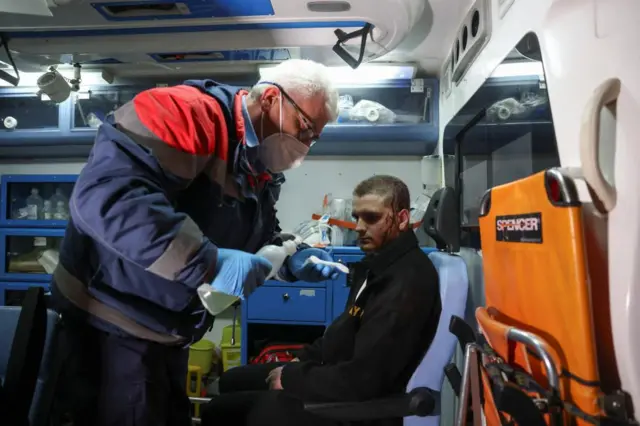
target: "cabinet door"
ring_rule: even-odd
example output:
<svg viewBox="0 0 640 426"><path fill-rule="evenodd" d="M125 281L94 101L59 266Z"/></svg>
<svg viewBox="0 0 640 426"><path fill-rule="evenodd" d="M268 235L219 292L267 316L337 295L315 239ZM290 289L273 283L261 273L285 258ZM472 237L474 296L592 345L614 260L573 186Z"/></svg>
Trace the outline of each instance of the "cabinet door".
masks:
<svg viewBox="0 0 640 426"><path fill-rule="evenodd" d="M9 132L18 132L26 130L54 130L59 128L59 106L53 102L48 100L44 100L34 93L15 94L9 93L0 94L0 138L3 137L2 133Z"/></svg>
<svg viewBox="0 0 640 426"><path fill-rule="evenodd" d="M64 234L64 229L17 229L0 229L0 251L4 251L4 256L0 257L0 277L4 280L18 281L47 282L51 280L51 274L57 265L58 261L59 251Z"/></svg>
<svg viewBox="0 0 640 426"><path fill-rule="evenodd" d="M136 94L143 90L143 88L123 87L110 90L93 90L86 93L79 94L73 101L73 107L71 129L84 129L97 128L100 123L107 115L134 98Z"/></svg>
<svg viewBox="0 0 640 426"><path fill-rule="evenodd" d="M0 221L0 227L65 227L69 216L68 202L78 175L3 175L2 180L2 185Z"/></svg>
<svg viewBox="0 0 640 426"><path fill-rule="evenodd" d="M324 322L326 315L326 290L317 288L285 287L260 287L252 294L248 300L247 307L247 318L250 320L265 320L309 322Z"/></svg>

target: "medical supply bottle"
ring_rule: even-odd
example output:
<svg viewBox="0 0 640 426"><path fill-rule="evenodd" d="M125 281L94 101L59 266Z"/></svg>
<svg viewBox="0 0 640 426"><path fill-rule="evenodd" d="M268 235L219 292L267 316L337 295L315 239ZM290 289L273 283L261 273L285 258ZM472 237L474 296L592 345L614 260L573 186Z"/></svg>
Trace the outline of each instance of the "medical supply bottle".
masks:
<svg viewBox="0 0 640 426"><path fill-rule="evenodd" d="M50 220L53 219L53 209L52 204L50 200L45 200L43 204L43 208L42 211L43 215L42 219L46 220Z"/></svg>
<svg viewBox="0 0 640 426"><path fill-rule="evenodd" d="M272 265L272 269L265 279L272 279L283 265L287 258L295 253L302 241L298 236L296 239L283 242L283 246L273 245L266 245L255 254L268 260ZM219 314L241 299L237 296L229 295L215 290L210 284L206 283L199 286L197 292L204 307L214 316Z"/></svg>
<svg viewBox="0 0 640 426"><path fill-rule="evenodd" d="M26 199L27 213L27 220L37 220L41 218L42 214L42 210L44 202L43 198L39 194L39 190L36 188L31 188L31 195Z"/></svg>

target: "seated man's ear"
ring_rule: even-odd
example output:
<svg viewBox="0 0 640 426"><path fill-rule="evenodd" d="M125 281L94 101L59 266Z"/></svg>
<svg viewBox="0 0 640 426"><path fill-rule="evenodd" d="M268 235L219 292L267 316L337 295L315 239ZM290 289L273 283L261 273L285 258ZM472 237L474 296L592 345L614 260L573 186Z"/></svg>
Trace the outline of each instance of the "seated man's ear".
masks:
<svg viewBox="0 0 640 426"><path fill-rule="evenodd" d="M410 222L410 213L408 209L404 209L399 212L397 217L399 229L401 231L405 231L409 229L411 225Z"/></svg>

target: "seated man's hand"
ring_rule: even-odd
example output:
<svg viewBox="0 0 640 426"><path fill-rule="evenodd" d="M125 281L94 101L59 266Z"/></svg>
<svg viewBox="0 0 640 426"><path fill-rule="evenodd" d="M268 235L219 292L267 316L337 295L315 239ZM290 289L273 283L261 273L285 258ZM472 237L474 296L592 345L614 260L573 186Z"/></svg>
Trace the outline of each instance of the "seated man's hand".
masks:
<svg viewBox="0 0 640 426"><path fill-rule="evenodd" d="M293 359L289 362L300 362L300 360L297 356L296 358Z"/></svg>
<svg viewBox="0 0 640 426"><path fill-rule="evenodd" d="M317 282L329 279L336 279L339 275L339 270L332 266L320 264L305 263L310 256L315 256L322 260L333 262L333 260L327 252L321 249L315 248L306 248L297 252L288 258L288 265L291 272L297 279L309 282Z"/></svg>
<svg viewBox="0 0 640 426"><path fill-rule="evenodd" d="M281 366L270 371L270 372L266 380L267 384L269 385L269 389L274 390L284 390L281 383L281 379L282 371L283 367Z"/></svg>
<svg viewBox="0 0 640 426"><path fill-rule="evenodd" d="M271 263L263 257L237 250L227 249L219 249L216 270L216 275L211 285L216 291L238 297L245 297L249 295L258 287L262 285L272 268Z"/></svg>

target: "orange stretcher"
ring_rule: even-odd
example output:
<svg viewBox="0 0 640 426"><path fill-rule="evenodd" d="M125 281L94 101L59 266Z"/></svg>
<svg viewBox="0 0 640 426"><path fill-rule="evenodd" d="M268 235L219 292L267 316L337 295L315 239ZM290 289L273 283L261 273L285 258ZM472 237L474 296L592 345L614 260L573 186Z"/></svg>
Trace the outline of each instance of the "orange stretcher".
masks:
<svg viewBox="0 0 640 426"><path fill-rule="evenodd" d="M592 287L599 283L590 283L583 230L583 217L575 185L560 169L550 169L520 180L493 188L486 193L481 204L479 220L482 246L486 304L475 311L479 329L479 341L467 346L467 361L465 375L474 374L467 365L477 364L474 369L480 377L476 384L476 399L480 397L486 425L516 424L577 425L600 424L601 419L607 419L605 395L601 389L592 304ZM470 405L476 425L478 400ZM460 414L466 418L466 398L462 402ZM458 425L464 423L459 414ZM620 400L613 405L624 404Z"/></svg>

